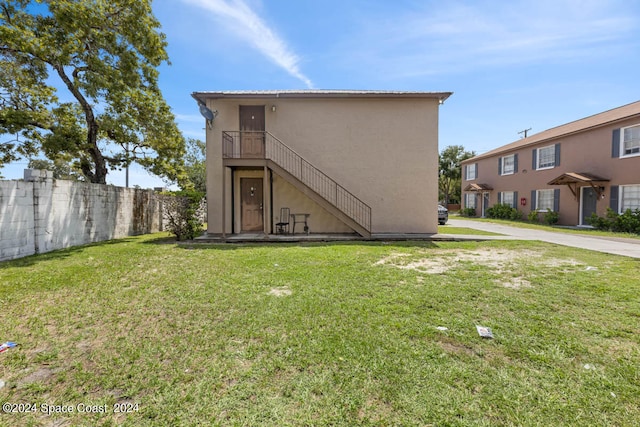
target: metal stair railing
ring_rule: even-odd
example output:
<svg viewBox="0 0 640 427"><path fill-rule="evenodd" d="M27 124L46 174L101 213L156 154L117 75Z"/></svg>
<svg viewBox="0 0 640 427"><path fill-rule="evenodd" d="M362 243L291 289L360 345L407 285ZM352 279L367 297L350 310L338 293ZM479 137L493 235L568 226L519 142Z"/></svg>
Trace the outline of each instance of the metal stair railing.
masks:
<svg viewBox="0 0 640 427"><path fill-rule="evenodd" d="M370 233L371 227L371 208L366 204L327 175L311 164L269 132L263 132L264 154L264 159L271 160L358 224ZM223 131L223 158L245 158L242 152L242 137L243 131ZM256 131L246 132L255 140ZM247 158L256 159L255 151Z"/></svg>

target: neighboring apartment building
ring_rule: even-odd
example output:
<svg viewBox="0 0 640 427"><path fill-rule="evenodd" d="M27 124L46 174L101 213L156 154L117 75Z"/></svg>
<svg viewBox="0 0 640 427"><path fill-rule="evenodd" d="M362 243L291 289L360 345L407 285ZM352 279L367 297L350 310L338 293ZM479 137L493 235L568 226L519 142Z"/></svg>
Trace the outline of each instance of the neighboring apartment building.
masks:
<svg viewBox="0 0 640 427"><path fill-rule="evenodd" d="M207 170L208 235L219 236L252 233L274 234L293 231L293 222L306 220L310 233L356 233L366 238L385 233L417 234L437 232L438 128L439 105L452 94L447 92L336 91L305 90L301 91L262 91L196 92L192 95L211 117L214 110L216 119L208 122L206 134ZM296 223L296 233L303 231L303 224Z"/></svg>
<svg viewBox="0 0 640 427"><path fill-rule="evenodd" d="M588 225L586 219L594 212L602 216L608 207L619 213L627 209L640 209L640 105L639 101L547 130L493 150L464 161L462 175L463 207L475 208L477 216L484 216L488 207L498 203L506 203L523 211L524 215L535 209L544 212L550 209L559 213L559 223L565 225Z"/></svg>

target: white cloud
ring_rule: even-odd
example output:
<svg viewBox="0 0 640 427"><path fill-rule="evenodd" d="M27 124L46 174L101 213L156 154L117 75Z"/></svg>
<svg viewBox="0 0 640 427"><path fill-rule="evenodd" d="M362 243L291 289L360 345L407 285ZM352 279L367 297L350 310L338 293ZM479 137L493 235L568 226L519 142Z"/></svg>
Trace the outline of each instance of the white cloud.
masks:
<svg viewBox="0 0 640 427"><path fill-rule="evenodd" d="M278 36L258 15L251 10L243 0L182 0L188 3L195 5L213 13L220 23L224 24L228 31L233 31L236 36L244 39L256 49L292 76L300 80L309 88L313 88L313 83L301 71L298 64L299 60L298 56L290 50L285 41Z"/></svg>

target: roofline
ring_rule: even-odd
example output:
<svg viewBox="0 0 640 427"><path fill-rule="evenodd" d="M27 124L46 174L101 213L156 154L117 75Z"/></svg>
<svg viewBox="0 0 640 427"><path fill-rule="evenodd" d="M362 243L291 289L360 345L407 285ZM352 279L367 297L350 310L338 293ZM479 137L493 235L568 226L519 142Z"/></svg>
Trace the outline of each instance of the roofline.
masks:
<svg viewBox="0 0 640 427"><path fill-rule="evenodd" d="M437 99L442 103L454 92L434 92L412 91L356 90L267 90L263 91L206 91L194 92L190 95L199 102L203 102L208 99L258 99L297 98L414 98Z"/></svg>
<svg viewBox="0 0 640 427"><path fill-rule="evenodd" d="M545 132L551 131L598 115L629 106L638 102L638 101L598 113L560 125L539 132L521 140L513 141L500 147L490 150L487 152L462 161L461 164L469 163L478 160L517 151L521 149L541 144L547 144L558 139L577 134L598 128L610 125L614 123L630 119L636 117L640 117L640 112L617 118L601 122L575 130L569 131L542 139L535 139L535 137ZM513 146L513 144L522 141L522 145ZM534 139L530 142L526 142L527 139Z"/></svg>

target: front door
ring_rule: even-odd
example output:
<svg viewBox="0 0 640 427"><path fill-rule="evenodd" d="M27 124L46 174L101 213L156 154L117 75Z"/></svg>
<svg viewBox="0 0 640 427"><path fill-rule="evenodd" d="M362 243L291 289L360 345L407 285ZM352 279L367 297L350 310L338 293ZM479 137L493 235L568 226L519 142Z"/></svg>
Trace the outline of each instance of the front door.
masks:
<svg viewBox="0 0 640 427"><path fill-rule="evenodd" d="M241 158L264 158L264 150L265 112L264 106L240 106Z"/></svg>
<svg viewBox="0 0 640 427"><path fill-rule="evenodd" d="M240 178L241 192L241 231L245 232L252 231L263 231L263 178Z"/></svg>
<svg viewBox="0 0 640 427"><path fill-rule="evenodd" d="M490 199L489 200L490 195L488 192L484 192L483 194L482 192L482 200L481 213L481 217L484 218L486 217L486 210L488 207Z"/></svg>
<svg viewBox="0 0 640 427"><path fill-rule="evenodd" d="M596 192L594 188L590 187L582 187L581 198L581 220L580 225L588 225L587 220L592 214L596 212L597 199L598 197Z"/></svg>

